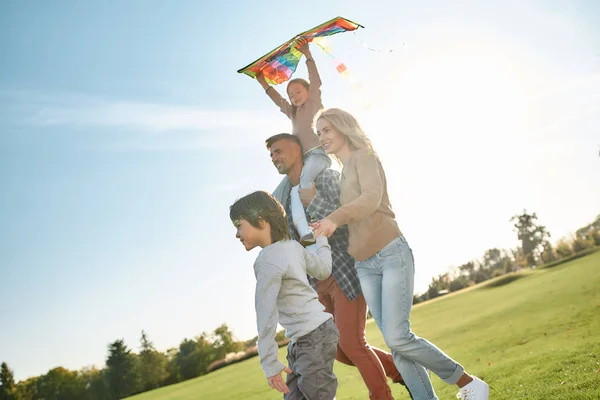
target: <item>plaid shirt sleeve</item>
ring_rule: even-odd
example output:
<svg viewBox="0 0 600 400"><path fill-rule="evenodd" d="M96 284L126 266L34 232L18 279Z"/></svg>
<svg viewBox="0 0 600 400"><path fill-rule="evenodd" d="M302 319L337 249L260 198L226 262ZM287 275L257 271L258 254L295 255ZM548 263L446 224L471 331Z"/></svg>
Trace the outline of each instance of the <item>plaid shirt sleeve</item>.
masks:
<svg viewBox="0 0 600 400"><path fill-rule="evenodd" d="M333 263L332 274L337 283L349 301L354 300L361 292L360 282L358 278L355 266L355 260L347 253L348 243L348 230L347 226L340 226L334 233L329 240L331 246ZM340 175L336 170L326 169L316 177L316 195L306 209L308 216L315 219L321 219L325 218L340 206ZM316 281L312 279L311 284L316 288Z"/></svg>
<svg viewBox="0 0 600 400"><path fill-rule="evenodd" d="M322 173L317 176L316 183L316 187L317 191L315 196L306 209L307 214L311 217L318 220L325 218L340 206L340 185L339 187L340 176L338 172L330 169L325 169Z"/></svg>

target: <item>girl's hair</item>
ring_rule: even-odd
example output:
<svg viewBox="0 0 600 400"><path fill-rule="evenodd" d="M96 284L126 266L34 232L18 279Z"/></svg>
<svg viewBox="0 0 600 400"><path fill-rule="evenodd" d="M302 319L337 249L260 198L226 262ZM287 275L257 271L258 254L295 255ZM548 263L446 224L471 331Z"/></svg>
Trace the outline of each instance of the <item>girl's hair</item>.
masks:
<svg viewBox="0 0 600 400"><path fill-rule="evenodd" d="M286 91L288 94L288 98L289 96L289 87L293 84L300 84L308 91L310 87L310 85L308 81L304 79L300 78L296 78L289 81L287 87ZM297 106L293 105L292 106L292 115L295 117L297 110Z"/></svg>
<svg viewBox="0 0 600 400"><path fill-rule="evenodd" d="M230 208L230 218L232 222L238 221L243 219L250 223L253 227L260 228L259 221L262 220L270 224L271 230L271 238L272 244L281 240L290 239L289 225L285 211L279 201L270 194L264 191L256 191L237 200Z"/></svg>
<svg viewBox="0 0 600 400"><path fill-rule="evenodd" d="M329 122L332 127L338 132L346 137L351 150L357 150L365 148L368 148L376 155L371 142L354 116L347 111L337 108L321 109L316 115L314 121L314 131L317 132L316 125L319 119L324 119Z"/></svg>

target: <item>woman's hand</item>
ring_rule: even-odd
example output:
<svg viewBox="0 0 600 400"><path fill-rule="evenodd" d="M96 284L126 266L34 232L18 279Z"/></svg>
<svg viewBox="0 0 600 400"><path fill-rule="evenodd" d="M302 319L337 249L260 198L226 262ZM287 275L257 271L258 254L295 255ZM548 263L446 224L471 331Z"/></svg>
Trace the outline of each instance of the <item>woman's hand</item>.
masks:
<svg viewBox="0 0 600 400"><path fill-rule="evenodd" d="M330 220L326 218L311 224L315 237L321 236L325 236L330 237L334 233L338 226Z"/></svg>

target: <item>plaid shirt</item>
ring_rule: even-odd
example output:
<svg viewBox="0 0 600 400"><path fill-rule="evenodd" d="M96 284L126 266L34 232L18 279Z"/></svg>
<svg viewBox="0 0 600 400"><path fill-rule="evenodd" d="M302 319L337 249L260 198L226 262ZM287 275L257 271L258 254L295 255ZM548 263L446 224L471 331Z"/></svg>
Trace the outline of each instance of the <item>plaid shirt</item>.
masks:
<svg viewBox="0 0 600 400"><path fill-rule="evenodd" d="M362 293L355 266L355 260L347 253L349 232L347 226L339 226L328 241L332 250L332 275L349 301L353 300ZM305 209L308 222L312 219L320 220L325 218L340 206L340 175L337 171L330 169L325 169L316 177L316 194L312 201ZM292 238L299 241L299 235L296 230L292 219L290 194L291 186L289 182L278 196L274 194L281 202L287 214ZM316 279L309 276L309 282L316 291Z"/></svg>

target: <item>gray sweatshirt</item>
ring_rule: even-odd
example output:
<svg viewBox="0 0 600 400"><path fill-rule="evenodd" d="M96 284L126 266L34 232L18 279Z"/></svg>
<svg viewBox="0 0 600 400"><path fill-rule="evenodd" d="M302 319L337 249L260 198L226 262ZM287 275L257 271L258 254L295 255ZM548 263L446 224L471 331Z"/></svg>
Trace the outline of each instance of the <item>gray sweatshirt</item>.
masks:
<svg viewBox="0 0 600 400"><path fill-rule="evenodd" d="M332 317L318 300L318 296L307 280L308 274L322 281L331 275L332 265L331 249L325 237L318 237L316 244L316 255L305 250L298 242L291 240L279 241L263 248L255 261L254 268L256 279L255 307L257 316L258 348L260 362L266 377L271 377L282 371L285 365L278 360L278 347L275 338L278 322L286 331L286 336L293 341L311 332Z"/></svg>

